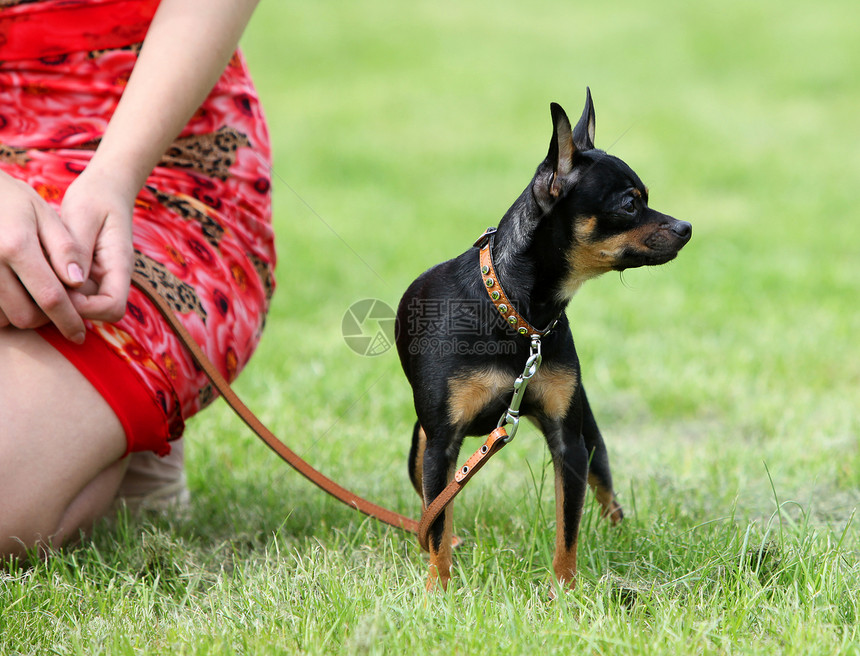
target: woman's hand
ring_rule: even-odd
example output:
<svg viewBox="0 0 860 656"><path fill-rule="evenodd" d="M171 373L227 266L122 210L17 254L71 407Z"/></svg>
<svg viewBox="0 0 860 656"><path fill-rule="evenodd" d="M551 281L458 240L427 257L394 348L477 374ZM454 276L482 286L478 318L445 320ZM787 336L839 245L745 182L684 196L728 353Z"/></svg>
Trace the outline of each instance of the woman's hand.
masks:
<svg viewBox="0 0 860 656"><path fill-rule="evenodd" d="M11 324L20 328L34 328L52 321L68 339L84 340L84 319L115 321L124 315L132 265L131 216L135 196L160 157L205 98L226 65L258 0L162 0L147 34L140 56L117 108L89 165L66 190L59 214L25 184L0 173L0 327Z"/></svg>
<svg viewBox="0 0 860 656"><path fill-rule="evenodd" d="M25 329L35 328L52 321L66 338L79 343L83 341L85 334L83 318L73 302L70 290L82 286L86 279L86 270L89 266L88 257L52 207L27 184L0 172L0 327L11 325Z"/></svg>
<svg viewBox="0 0 860 656"><path fill-rule="evenodd" d="M84 255L83 278L87 282L69 294L74 307L82 318L115 322L124 316L129 291L133 257L132 236L132 211L136 189L122 182L110 173L98 171L95 159L67 189L61 205L60 216L64 225Z"/></svg>
<svg viewBox="0 0 860 656"><path fill-rule="evenodd" d="M88 167L66 190L59 214L27 184L0 172L0 327L10 325L23 329L34 329L52 321L66 338L81 343L85 335L84 319L118 321L124 314L129 289L132 264L132 220L133 192L108 175Z"/></svg>

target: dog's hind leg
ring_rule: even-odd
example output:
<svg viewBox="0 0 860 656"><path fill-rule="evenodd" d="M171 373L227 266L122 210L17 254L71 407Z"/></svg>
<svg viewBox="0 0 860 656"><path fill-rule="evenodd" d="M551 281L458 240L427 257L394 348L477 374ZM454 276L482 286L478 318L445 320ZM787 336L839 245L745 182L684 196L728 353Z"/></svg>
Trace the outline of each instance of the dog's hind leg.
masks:
<svg viewBox="0 0 860 656"><path fill-rule="evenodd" d="M601 434L588 401L584 387L580 387L583 412L582 433L589 456L588 482L594 493L601 507L601 516L609 519L614 526L623 519L623 511L615 496L607 451Z"/></svg>
<svg viewBox="0 0 860 656"><path fill-rule="evenodd" d="M426 434L418 421L416 421L413 430L411 447L408 458L408 471L410 480L417 493L424 499L423 484L423 465L426 442Z"/></svg>

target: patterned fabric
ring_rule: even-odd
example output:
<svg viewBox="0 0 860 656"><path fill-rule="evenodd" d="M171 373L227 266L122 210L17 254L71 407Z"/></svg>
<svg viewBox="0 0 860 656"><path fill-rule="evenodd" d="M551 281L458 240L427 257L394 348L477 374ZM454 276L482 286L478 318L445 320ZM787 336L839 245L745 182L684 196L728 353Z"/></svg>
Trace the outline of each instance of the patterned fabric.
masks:
<svg viewBox="0 0 860 656"><path fill-rule="evenodd" d="M128 44L142 41L160 0L40 0L36 1L0 0L0 47L3 51L0 60L41 58L72 52L120 47Z"/></svg>
<svg viewBox="0 0 860 656"><path fill-rule="evenodd" d="M241 55L237 52L209 96L149 178L134 207L135 269L154 282L180 313L184 324L227 379L232 381L247 362L259 340L274 285L273 272L275 257L270 213L270 148L264 117ZM0 8L0 169L30 184L43 198L58 208L66 188L86 166L104 131L136 61L139 43L115 44L116 16L142 9L153 10L157 3L147 0L49 0ZM185 420L213 400L216 394L143 294L132 288L125 317L115 325L88 321L88 339L100 339L127 362L163 412L172 439L181 434ZM45 6L61 6L69 12L80 6L102 6L100 19L90 15L84 49L57 54L55 44L46 42L43 56L22 60L15 26L25 24L26 10L36 11L43 21ZM42 42L54 38L51 25L41 23ZM97 39L99 34L107 35L107 47ZM17 12L10 23L8 12Z"/></svg>

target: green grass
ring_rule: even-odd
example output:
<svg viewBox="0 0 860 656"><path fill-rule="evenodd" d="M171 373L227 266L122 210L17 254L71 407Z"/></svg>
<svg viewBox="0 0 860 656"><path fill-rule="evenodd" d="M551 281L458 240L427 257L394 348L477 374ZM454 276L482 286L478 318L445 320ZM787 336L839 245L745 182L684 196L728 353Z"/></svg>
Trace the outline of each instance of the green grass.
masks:
<svg viewBox="0 0 860 656"><path fill-rule="evenodd" d="M671 265L604 277L585 286L569 308L592 404L604 431L627 520L617 531L600 522L590 501L583 521L578 588L548 603L554 527L552 479L542 438L529 427L477 477L457 503L457 532L468 540L456 555L454 580L447 594L424 594L425 561L414 539L372 522L331 500L277 461L220 403L189 424L188 469L194 504L182 517L121 518L99 527L92 541L32 567L13 565L0 575L0 653L263 653L860 654L860 542L855 514L860 498L858 391L860 384L860 219L856 208L860 165L860 42L856 37L860 6L855 2L623 2L604 5L550 2L262 2L243 44L270 119L275 152L275 199L280 257L276 300L260 350L236 388L270 427L322 471L363 495L414 516L419 508L404 468L414 410L395 354L363 359L344 346L340 318L354 300L379 297L392 305L422 270L465 249L486 226L494 224L528 181L550 138L549 101L558 101L577 117L590 84L597 109L597 144L628 161L650 187L653 206L694 223L694 239Z"/></svg>

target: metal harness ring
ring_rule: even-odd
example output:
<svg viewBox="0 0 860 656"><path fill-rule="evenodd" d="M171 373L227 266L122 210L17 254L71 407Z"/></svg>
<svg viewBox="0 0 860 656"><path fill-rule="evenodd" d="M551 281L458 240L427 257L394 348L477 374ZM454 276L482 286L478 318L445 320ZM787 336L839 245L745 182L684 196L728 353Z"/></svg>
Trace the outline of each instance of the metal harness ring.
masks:
<svg viewBox="0 0 860 656"><path fill-rule="evenodd" d="M513 395L508 408L502 415L496 427L508 426L507 435L504 439L505 443L511 442L516 433L518 428L520 417L519 409L525 394L526 389L530 380L537 372L542 361L540 335L532 335L530 353L522 373L515 381Z"/></svg>

